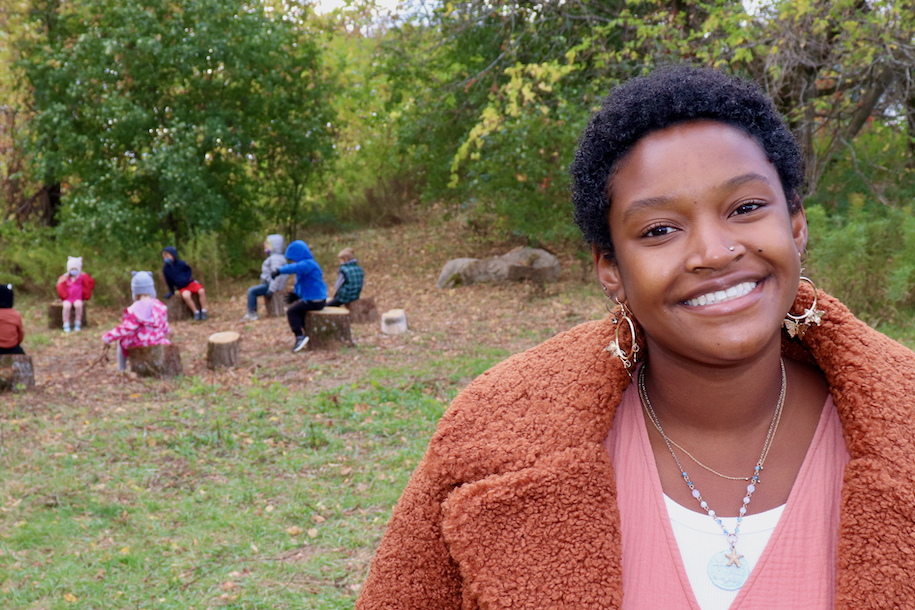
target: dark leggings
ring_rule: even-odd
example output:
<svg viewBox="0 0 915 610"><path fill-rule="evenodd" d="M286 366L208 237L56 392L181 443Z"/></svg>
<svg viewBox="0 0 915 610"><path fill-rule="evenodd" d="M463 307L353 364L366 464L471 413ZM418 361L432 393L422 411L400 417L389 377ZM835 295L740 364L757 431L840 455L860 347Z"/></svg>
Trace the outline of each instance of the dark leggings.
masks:
<svg viewBox="0 0 915 610"><path fill-rule="evenodd" d="M25 354L25 353L19 344L11 348L6 348L0 347L0 354Z"/></svg>
<svg viewBox="0 0 915 610"><path fill-rule="evenodd" d="M304 335L304 322L306 311L314 311L323 309L325 305L325 300L323 300L297 301L287 309L287 317L290 328L296 337Z"/></svg>

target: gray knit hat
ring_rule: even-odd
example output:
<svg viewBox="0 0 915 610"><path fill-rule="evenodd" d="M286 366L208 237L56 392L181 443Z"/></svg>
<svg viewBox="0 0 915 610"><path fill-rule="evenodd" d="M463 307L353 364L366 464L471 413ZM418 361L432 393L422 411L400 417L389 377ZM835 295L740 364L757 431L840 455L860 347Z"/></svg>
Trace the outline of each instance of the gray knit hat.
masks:
<svg viewBox="0 0 915 610"><path fill-rule="evenodd" d="M156 292L154 280L151 272L147 271L132 271L131 290L133 298L136 299L138 295L146 294L156 298Z"/></svg>

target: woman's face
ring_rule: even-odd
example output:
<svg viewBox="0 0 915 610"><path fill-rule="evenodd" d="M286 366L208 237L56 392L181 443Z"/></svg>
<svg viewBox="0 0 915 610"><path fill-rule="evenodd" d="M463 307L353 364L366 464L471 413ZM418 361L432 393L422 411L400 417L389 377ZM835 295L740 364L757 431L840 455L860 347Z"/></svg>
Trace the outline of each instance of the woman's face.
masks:
<svg viewBox="0 0 915 610"><path fill-rule="evenodd" d="M761 146L743 132L728 125L712 121L695 121L660 130L641 139L617 168L609 183L612 204L608 220L615 249L614 262L595 255L599 277L611 294L627 303L646 334L652 358L666 356L712 364L736 363L756 356L767 348L779 349L781 321L796 297L800 271L799 253L806 247L807 231L805 213L790 214L779 176Z"/></svg>

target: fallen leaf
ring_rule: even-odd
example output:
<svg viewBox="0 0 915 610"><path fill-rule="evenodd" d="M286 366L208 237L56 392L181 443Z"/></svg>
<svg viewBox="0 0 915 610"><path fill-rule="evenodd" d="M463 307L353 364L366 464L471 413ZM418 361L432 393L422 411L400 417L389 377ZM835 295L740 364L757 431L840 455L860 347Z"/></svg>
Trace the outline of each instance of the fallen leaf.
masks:
<svg viewBox="0 0 915 610"><path fill-rule="evenodd" d="M291 526L285 530L289 535L294 537L297 536L301 535L302 531L303 531L300 527L296 526Z"/></svg>
<svg viewBox="0 0 915 610"><path fill-rule="evenodd" d="M312 538L316 538L318 534L318 530L316 528L312 528L308 530L308 536Z"/></svg>
<svg viewBox="0 0 915 610"><path fill-rule="evenodd" d="M312 516L312 521L319 524L324 522L327 520L323 516L316 514Z"/></svg>
<svg viewBox="0 0 915 610"><path fill-rule="evenodd" d="M68 593L64 594L64 600L68 603L74 603L78 601L78 598L74 595L73 594L68 592Z"/></svg>

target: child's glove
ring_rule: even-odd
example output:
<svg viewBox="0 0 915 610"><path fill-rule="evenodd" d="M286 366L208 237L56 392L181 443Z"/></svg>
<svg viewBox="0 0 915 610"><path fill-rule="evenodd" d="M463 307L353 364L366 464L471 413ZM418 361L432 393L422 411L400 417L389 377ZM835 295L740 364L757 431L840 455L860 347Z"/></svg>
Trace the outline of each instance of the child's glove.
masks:
<svg viewBox="0 0 915 610"><path fill-rule="evenodd" d="M271 274L271 278L274 279L281 275L280 271L277 269L278 270L274 270Z"/></svg>
<svg viewBox="0 0 915 610"><path fill-rule="evenodd" d="M170 292L165 295L164 294L164 299L167 300L171 298L174 294L174 291L173 291L171 292Z"/></svg>
<svg viewBox="0 0 915 610"><path fill-rule="evenodd" d="M299 298L294 292L290 292L285 294L285 300L286 304L292 304L299 300Z"/></svg>

